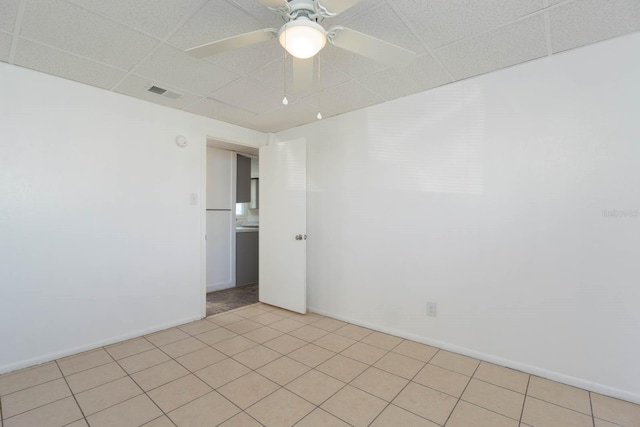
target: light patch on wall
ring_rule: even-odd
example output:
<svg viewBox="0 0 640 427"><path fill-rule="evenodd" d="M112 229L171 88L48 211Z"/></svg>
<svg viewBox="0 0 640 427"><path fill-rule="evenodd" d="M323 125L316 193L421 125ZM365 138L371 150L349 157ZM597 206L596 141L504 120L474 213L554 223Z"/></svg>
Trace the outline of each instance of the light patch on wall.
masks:
<svg viewBox="0 0 640 427"><path fill-rule="evenodd" d="M391 116L388 109L372 109L368 114L367 128L369 142L369 156L376 161L377 167L370 170L370 178L382 188L396 191L471 194L484 194L484 173L483 150L485 134L485 107L481 93L470 84L462 84L454 87L443 87L433 92L434 96L430 97L421 109L416 109L412 97L396 101L398 108ZM404 142L424 138L423 143L416 152L416 146ZM460 126L460 116L466 116L465 124Z"/></svg>

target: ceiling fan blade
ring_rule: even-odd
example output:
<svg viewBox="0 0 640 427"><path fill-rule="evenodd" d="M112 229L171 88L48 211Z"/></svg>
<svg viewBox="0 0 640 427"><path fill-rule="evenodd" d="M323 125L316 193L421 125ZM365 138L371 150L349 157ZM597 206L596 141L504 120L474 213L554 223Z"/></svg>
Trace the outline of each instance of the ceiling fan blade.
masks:
<svg viewBox="0 0 640 427"><path fill-rule="evenodd" d="M318 7L326 12L331 16L336 15L348 9L361 1L362 0L318 0Z"/></svg>
<svg viewBox="0 0 640 427"><path fill-rule="evenodd" d="M202 58L227 51L244 47L270 40L276 37L278 29L269 28L246 33L199 46L187 49L186 52L198 58Z"/></svg>
<svg viewBox="0 0 640 427"><path fill-rule="evenodd" d="M328 32L327 40L335 46L392 66L399 66L406 65L418 56L413 52L398 46L365 34L346 28L337 26L332 28Z"/></svg>
<svg viewBox="0 0 640 427"><path fill-rule="evenodd" d="M310 92L313 88L314 66L314 58L304 59L300 59L293 57L293 91L297 94L302 94Z"/></svg>
<svg viewBox="0 0 640 427"><path fill-rule="evenodd" d="M270 8L276 9L285 7L284 8L288 7L288 3L287 0L259 0L260 3Z"/></svg>

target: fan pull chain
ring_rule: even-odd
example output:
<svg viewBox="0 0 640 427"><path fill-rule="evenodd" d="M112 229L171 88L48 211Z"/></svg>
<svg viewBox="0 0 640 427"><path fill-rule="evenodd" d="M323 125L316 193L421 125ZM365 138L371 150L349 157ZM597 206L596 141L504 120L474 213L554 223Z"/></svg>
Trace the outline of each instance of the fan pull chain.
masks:
<svg viewBox="0 0 640 427"><path fill-rule="evenodd" d="M323 118L321 113L320 110L320 62L320 55L316 55L317 59L317 70L318 68L317 75L317 104L318 110L317 119L320 120Z"/></svg>
<svg viewBox="0 0 640 427"><path fill-rule="evenodd" d="M285 42L285 45L283 71L283 86L284 96L282 100L282 104L287 106L289 102L286 95L287 93L287 78L286 74L287 64L287 56L286 43L287 39L286 34L284 38Z"/></svg>

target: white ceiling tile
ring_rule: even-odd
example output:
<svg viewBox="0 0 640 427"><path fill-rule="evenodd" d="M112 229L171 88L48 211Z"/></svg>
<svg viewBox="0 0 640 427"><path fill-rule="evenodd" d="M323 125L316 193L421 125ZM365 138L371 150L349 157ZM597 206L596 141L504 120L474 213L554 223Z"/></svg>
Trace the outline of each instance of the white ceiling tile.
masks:
<svg viewBox="0 0 640 427"><path fill-rule="evenodd" d="M266 27L271 28L279 28L286 22L282 16L270 10L256 0L230 0L236 5L244 10L250 15L256 19Z"/></svg>
<svg viewBox="0 0 640 427"><path fill-rule="evenodd" d="M386 65L381 63L342 49L338 48L327 43L327 46L320 52L321 64L328 63L353 78L357 78L383 69L389 67Z"/></svg>
<svg viewBox="0 0 640 427"><path fill-rule="evenodd" d="M409 95L414 93L421 92L434 87L449 83L451 79L438 63L434 59L431 55L427 54L418 58L406 67L391 68L369 75L359 79L360 83L389 100Z"/></svg>
<svg viewBox="0 0 640 427"><path fill-rule="evenodd" d="M265 26L249 15L238 8L222 0L210 0L169 39L170 43L183 49L186 49L233 36L256 30L262 29Z"/></svg>
<svg viewBox="0 0 640 427"><path fill-rule="evenodd" d="M163 45L140 64L136 70L137 74L150 78L198 95L207 96L215 90L236 79L236 74L220 68L209 62L195 58L179 49L167 45Z"/></svg>
<svg viewBox="0 0 640 427"><path fill-rule="evenodd" d="M141 76L134 75L130 75L114 89L115 92L134 97L162 105L179 109L183 108L198 101L200 97L192 94L181 92L180 90L164 84L153 81ZM153 85L181 95L178 99L172 99L168 97L147 91Z"/></svg>
<svg viewBox="0 0 640 427"><path fill-rule="evenodd" d="M322 115L327 117L367 107L368 106L380 103L385 100L381 97L373 93L355 81L351 80L343 84L326 90L321 93L320 102L320 107Z"/></svg>
<svg viewBox="0 0 640 427"><path fill-rule="evenodd" d="M316 116L318 111L317 107L317 103L311 103L305 100L302 100L270 111L254 117L250 120L242 121L236 124L263 132L277 132L299 126L303 124L309 123L317 120Z"/></svg>
<svg viewBox="0 0 640 427"><path fill-rule="evenodd" d="M547 54L544 19L542 14L531 17L463 41L440 49L435 53L456 79L461 79L485 73L541 57Z"/></svg>
<svg viewBox="0 0 640 427"><path fill-rule="evenodd" d="M263 43L219 54L206 58L206 60L230 71L246 76L252 72L277 59L283 57L283 49L275 39Z"/></svg>
<svg viewBox="0 0 640 427"><path fill-rule="evenodd" d="M209 98L205 98L200 101L186 108L185 111L223 121L230 123L235 123L252 119L255 115L254 113L231 106Z"/></svg>
<svg viewBox="0 0 640 427"><path fill-rule="evenodd" d="M156 40L152 38L80 7L61 0L30 0L27 5L21 28L21 36L37 42L55 47L123 69L129 69L157 44Z"/></svg>
<svg viewBox="0 0 640 427"><path fill-rule="evenodd" d="M363 14L368 13L373 9L385 3L384 0L361 0L360 2L345 11L341 13L335 17L325 19L324 23L329 26L334 25L346 25L351 20Z"/></svg>
<svg viewBox="0 0 640 427"><path fill-rule="evenodd" d="M250 77L255 80L266 85L280 93L284 93L284 72L283 67L284 61L280 59L271 63L251 74ZM340 84L350 80L350 77L335 68L329 64L325 63L320 63L320 89L323 90ZM292 99L305 97L317 91L317 63L314 67L313 85L306 90L299 92L295 90L293 83L293 70L291 58L292 57L288 56L286 76L287 78L287 96Z"/></svg>
<svg viewBox="0 0 640 427"><path fill-rule="evenodd" d="M125 76L125 71L103 65L84 58L73 55L66 52L23 39L19 39L14 59L14 63L21 66L82 83L105 89L109 89Z"/></svg>
<svg viewBox="0 0 640 427"><path fill-rule="evenodd" d="M272 89L266 87L258 82L248 78L242 78L222 88L214 93L209 97L230 105L259 114L278 107L282 105L282 94Z"/></svg>
<svg viewBox="0 0 640 427"><path fill-rule="evenodd" d="M581 0L560 6L549 11L551 27L552 46L554 53L636 31L640 30L640 0Z"/></svg>
<svg viewBox="0 0 640 427"><path fill-rule="evenodd" d="M432 50L448 44L512 21L516 19L539 10L543 7L543 0L428 0L398 0L393 3L404 17L416 30L418 34Z"/></svg>
<svg viewBox="0 0 640 427"><path fill-rule="evenodd" d="M110 18L159 38L163 38L176 28L179 23L189 15L196 11L206 0L121 0L68 0L74 3L90 9Z"/></svg>
<svg viewBox="0 0 640 427"><path fill-rule="evenodd" d="M13 36L4 32L0 32L0 61L8 62L11 47Z"/></svg>
<svg viewBox="0 0 640 427"><path fill-rule="evenodd" d="M370 11L359 16L355 19L350 21L345 26L352 29L369 35L412 51L419 53L425 52L424 46L413 34L391 7L387 3L380 7L375 8Z"/></svg>
<svg viewBox="0 0 640 427"><path fill-rule="evenodd" d="M0 30L12 33L14 30L17 13L20 0L2 0L0 3Z"/></svg>

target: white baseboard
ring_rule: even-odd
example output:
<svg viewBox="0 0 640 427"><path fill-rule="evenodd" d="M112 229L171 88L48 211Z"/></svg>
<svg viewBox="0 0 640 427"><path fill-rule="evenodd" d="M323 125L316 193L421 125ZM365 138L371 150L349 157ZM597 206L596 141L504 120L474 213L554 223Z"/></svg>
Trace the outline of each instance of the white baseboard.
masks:
<svg viewBox="0 0 640 427"><path fill-rule="evenodd" d="M235 287L235 283L228 282L226 283L212 284L208 284L206 287L206 291L207 293L226 289L230 288Z"/></svg>
<svg viewBox="0 0 640 427"><path fill-rule="evenodd" d="M0 374L2 374L26 368L90 350L149 334L155 332L201 319L201 317L197 316L167 323L149 328L141 329L118 336L80 346L51 353L21 361L0 366Z"/></svg>
<svg viewBox="0 0 640 427"><path fill-rule="evenodd" d="M432 339L371 323L365 322L312 307L307 307L309 311L371 329L435 347L510 368L541 377L604 395L640 404L640 394L635 393L601 384L538 367L507 359L446 342Z"/></svg>

